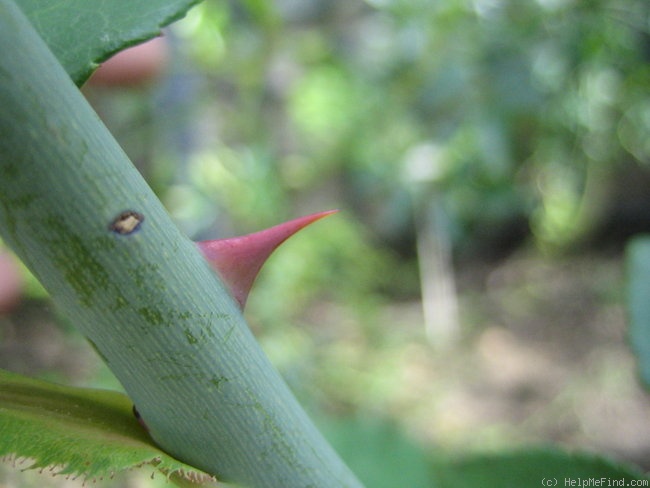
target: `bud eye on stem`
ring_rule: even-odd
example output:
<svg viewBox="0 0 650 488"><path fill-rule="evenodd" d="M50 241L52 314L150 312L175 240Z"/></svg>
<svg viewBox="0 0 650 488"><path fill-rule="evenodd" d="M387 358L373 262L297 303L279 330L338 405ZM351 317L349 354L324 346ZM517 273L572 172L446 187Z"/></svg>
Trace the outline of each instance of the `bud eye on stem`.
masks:
<svg viewBox="0 0 650 488"><path fill-rule="evenodd" d="M140 213L132 210L128 210L120 213L109 225L109 229L118 234L123 235L128 235L138 230L141 224L144 220L144 216Z"/></svg>

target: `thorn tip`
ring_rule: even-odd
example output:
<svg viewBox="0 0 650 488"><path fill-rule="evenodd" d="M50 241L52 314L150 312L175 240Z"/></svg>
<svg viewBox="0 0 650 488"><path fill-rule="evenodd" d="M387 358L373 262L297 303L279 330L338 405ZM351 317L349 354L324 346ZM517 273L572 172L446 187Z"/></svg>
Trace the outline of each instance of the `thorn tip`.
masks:
<svg viewBox="0 0 650 488"><path fill-rule="evenodd" d="M197 244L200 250L228 287L242 309L244 308L249 292L263 264L277 247L294 234L311 223L337 212L339 210L329 210L308 215L294 219L261 231L237 237L198 242Z"/></svg>

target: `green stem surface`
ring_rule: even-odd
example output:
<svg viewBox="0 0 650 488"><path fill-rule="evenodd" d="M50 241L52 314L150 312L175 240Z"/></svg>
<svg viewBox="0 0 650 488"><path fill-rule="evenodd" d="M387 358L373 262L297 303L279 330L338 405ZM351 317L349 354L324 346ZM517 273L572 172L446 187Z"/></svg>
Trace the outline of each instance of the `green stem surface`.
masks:
<svg viewBox="0 0 650 488"><path fill-rule="evenodd" d="M178 230L160 203L27 20L11 0L0 0L0 234L45 286L56 304L89 340L129 393L147 424L154 440L174 457L223 479L252 488L361 487L359 482L320 435L257 344L238 307L194 245ZM141 222L132 230L133 218Z"/></svg>

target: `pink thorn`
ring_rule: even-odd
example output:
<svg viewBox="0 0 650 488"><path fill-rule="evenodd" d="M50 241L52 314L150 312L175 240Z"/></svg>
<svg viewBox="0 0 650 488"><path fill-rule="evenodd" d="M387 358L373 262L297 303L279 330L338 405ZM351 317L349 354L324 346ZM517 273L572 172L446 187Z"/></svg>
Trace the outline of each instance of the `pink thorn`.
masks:
<svg viewBox="0 0 650 488"><path fill-rule="evenodd" d="M199 249L217 272L228 287L243 310L250 290L262 266L270 255L281 243L306 226L318 220L334 213L339 210L330 210L301 217L258 232L238 237L198 242Z"/></svg>

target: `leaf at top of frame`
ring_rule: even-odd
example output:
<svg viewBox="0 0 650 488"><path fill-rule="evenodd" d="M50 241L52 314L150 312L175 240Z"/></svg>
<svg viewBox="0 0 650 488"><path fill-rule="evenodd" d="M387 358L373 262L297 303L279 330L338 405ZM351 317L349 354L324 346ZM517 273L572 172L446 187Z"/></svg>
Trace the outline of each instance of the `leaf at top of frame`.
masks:
<svg viewBox="0 0 650 488"><path fill-rule="evenodd" d="M86 81L99 64L117 52L131 46L160 35L161 28L184 16L188 9L201 0L15 0L76 84L80 86Z"/></svg>

